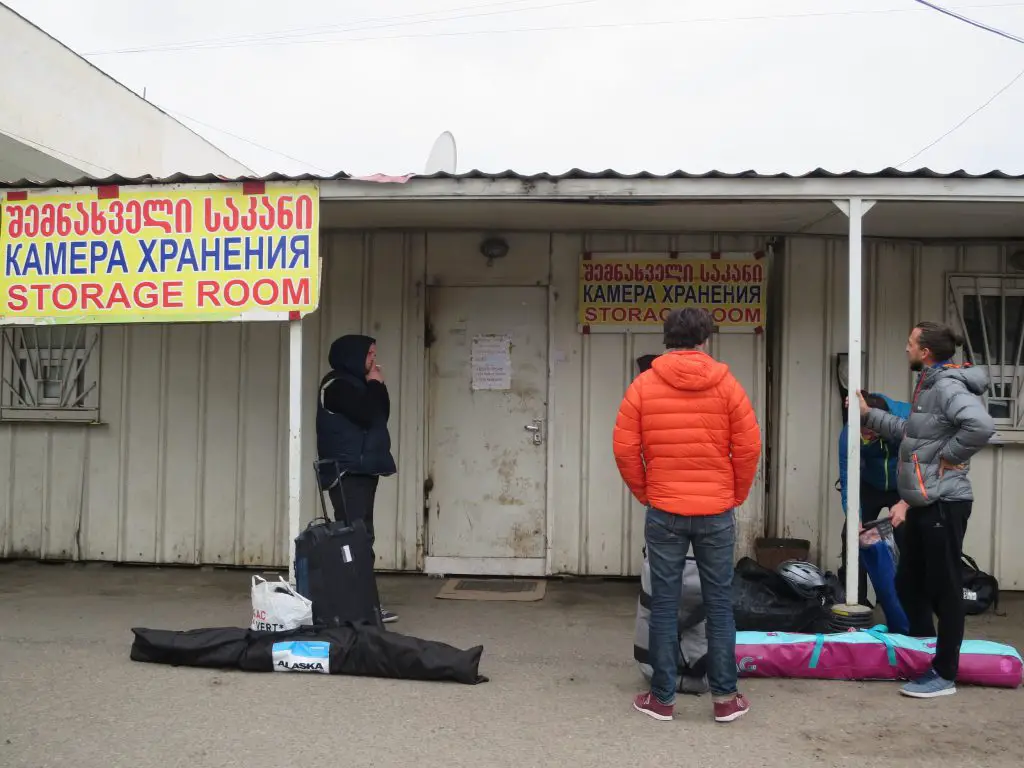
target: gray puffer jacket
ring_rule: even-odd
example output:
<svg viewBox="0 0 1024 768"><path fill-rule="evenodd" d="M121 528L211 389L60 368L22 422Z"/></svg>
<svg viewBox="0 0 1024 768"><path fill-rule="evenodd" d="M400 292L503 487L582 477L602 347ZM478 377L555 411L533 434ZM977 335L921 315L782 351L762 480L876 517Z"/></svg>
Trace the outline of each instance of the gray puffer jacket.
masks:
<svg viewBox="0 0 1024 768"><path fill-rule="evenodd" d="M969 367L963 368L949 366L942 368L929 368L921 373L911 404L910 416L905 420L884 411L872 409L865 418L865 426L879 433L889 441L900 441L899 466L897 486L901 498L912 507L926 506L937 501L973 501L973 494L968 472L971 457L987 445L995 430L994 424L980 396L987 389L988 377L984 370ZM956 468L940 472L940 459L944 459Z"/></svg>

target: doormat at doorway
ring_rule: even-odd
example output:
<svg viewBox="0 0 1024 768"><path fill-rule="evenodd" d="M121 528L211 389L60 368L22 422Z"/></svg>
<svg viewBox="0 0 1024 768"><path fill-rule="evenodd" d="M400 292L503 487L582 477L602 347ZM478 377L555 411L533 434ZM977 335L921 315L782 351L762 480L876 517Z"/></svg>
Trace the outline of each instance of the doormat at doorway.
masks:
<svg viewBox="0 0 1024 768"><path fill-rule="evenodd" d="M546 581L534 579L456 579L447 580L436 596L439 599L478 601L505 601L528 602L543 600L546 590Z"/></svg>

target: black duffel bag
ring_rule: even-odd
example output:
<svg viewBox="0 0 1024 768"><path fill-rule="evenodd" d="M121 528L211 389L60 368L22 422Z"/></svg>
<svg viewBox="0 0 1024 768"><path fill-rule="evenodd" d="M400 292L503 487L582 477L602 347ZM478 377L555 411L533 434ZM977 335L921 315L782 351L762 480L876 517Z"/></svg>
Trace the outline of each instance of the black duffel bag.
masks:
<svg viewBox="0 0 1024 768"><path fill-rule="evenodd" d="M967 555L962 555L962 573L963 597L965 612L969 615L978 615L984 613L991 607L999 616L999 583L995 577L981 570L974 559Z"/></svg>
<svg viewBox="0 0 1024 768"><path fill-rule="evenodd" d="M798 595L779 574L760 565L750 558L744 557L736 565L732 588L733 605L736 629L740 631L815 633L827 631L832 605L842 599L838 582L829 573L825 576L829 586L828 595L818 598L809 598Z"/></svg>

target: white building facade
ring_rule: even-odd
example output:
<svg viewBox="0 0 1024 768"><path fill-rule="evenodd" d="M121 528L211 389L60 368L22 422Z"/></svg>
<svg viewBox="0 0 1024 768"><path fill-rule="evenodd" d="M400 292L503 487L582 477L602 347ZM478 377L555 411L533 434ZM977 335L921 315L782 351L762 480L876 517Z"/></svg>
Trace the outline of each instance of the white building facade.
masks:
<svg viewBox="0 0 1024 768"><path fill-rule="evenodd" d="M78 179L84 176L165 176L175 173L215 173L230 176L251 173L250 169L109 76L6 6L0 3L0 70L7 75L0 80L0 180Z"/></svg>
<svg viewBox="0 0 1024 768"><path fill-rule="evenodd" d="M902 348L914 321L933 318L966 328L977 362L988 362L996 384L988 403L1000 426L999 441L976 458L972 473L977 499L964 548L1009 589L1024 588L1024 566L1011 553L1024 532L1015 511L1024 459L1018 402L1024 298L1017 239L1024 233L1014 196L1024 197L1024 180L808 176L804 179L604 176L529 177L469 175L384 184L342 180L321 182L321 309L303 322L303 524L319 512L313 481L315 395L330 341L348 332L374 335L391 395L391 432L400 474L381 482L375 515L378 567L391 570L518 575L636 575L642 561L642 510L621 484L611 453L611 430L618 405L642 355L662 351L660 333L580 333L577 312L580 260L585 253L764 253L770 309L763 332L716 335L712 353L729 364L755 405L766 446L754 491L742 509L738 555L751 554L755 538L768 535L808 538L813 561L836 568L843 518L837 490L838 437L842 422L835 356L849 350L846 219L830 200L850 193L882 200L864 219L862 330L866 389L909 400L911 380ZM285 567L288 557L288 328L263 324L108 326L97 330L97 424L0 422L0 557ZM510 392L472 391L472 338L487 335L512 338ZM496 237L508 244L506 256L487 258L480 244ZM941 193L972 201L927 201Z"/></svg>

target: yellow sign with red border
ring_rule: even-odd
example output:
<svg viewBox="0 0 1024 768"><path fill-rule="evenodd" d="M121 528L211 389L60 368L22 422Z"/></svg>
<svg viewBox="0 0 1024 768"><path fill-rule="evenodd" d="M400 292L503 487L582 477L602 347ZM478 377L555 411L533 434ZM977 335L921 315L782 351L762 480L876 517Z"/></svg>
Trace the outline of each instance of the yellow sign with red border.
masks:
<svg viewBox="0 0 1024 768"><path fill-rule="evenodd" d="M734 332L762 332L766 324L767 292L767 266L764 252L740 253L600 254L585 253L579 262L578 327L584 333L596 332L651 331L660 329L670 311L684 307L701 307L709 311L719 331Z"/></svg>
<svg viewBox="0 0 1024 768"><path fill-rule="evenodd" d="M54 191L8 191L0 209L0 255L4 259L0 278L0 324L130 323L151 322L166 323L297 319L317 309L319 297L319 188L312 183L254 182L203 185L115 186L79 187Z"/></svg>

